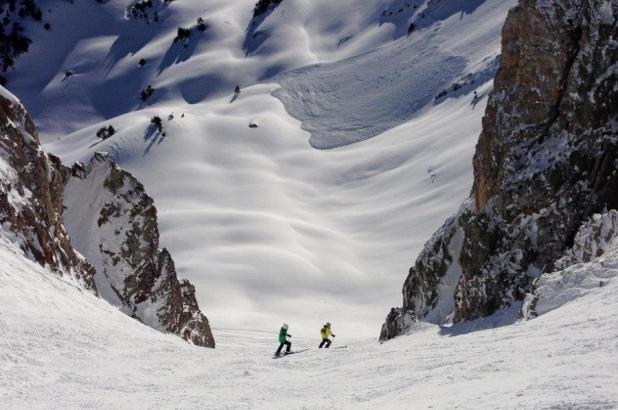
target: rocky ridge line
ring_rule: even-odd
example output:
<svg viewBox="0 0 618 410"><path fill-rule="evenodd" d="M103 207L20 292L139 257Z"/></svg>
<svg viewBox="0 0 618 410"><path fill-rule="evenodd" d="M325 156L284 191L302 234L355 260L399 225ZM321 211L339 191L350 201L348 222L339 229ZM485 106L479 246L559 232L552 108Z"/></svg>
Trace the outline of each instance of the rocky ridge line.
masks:
<svg viewBox="0 0 618 410"><path fill-rule="evenodd" d="M82 256L75 252L63 224L63 168L58 158L47 154L41 149L38 136L32 121L24 108L15 97L0 87L0 227L31 259L61 275L69 275L79 281L85 288L96 292L94 281L94 269Z"/></svg>
<svg viewBox="0 0 618 410"><path fill-rule="evenodd" d="M65 186L66 203L65 222L75 247L96 267L95 281L102 297L118 307L127 314L158 330L174 333L196 345L214 347L215 343L208 320L200 310L196 299L194 286L186 280L178 280L173 259L165 248L160 250L157 211L151 197L147 195L142 184L128 172L119 168L106 153L96 153L88 165L76 163L66 175Z"/></svg>

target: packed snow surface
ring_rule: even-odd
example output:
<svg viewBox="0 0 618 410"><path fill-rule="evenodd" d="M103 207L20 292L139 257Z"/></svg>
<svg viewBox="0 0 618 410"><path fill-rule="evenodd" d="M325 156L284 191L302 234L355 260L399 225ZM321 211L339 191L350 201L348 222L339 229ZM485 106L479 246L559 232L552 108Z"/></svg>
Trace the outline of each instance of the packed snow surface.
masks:
<svg viewBox="0 0 618 410"><path fill-rule="evenodd" d="M0 256L4 264L0 274L0 390L2 409L45 408L198 408L217 409L386 408L563 409L615 409L618 405L618 282L615 278L535 320L512 323L510 312L454 327L420 326L412 334L382 344L333 328L337 336L331 350L318 349L319 329L310 337L297 336L293 324L290 328L294 350L309 347L306 352L273 360L272 355L277 346L277 327L258 332L215 329L218 349L208 349L192 346L174 336L159 333L122 314L112 306L24 258L0 237Z"/></svg>

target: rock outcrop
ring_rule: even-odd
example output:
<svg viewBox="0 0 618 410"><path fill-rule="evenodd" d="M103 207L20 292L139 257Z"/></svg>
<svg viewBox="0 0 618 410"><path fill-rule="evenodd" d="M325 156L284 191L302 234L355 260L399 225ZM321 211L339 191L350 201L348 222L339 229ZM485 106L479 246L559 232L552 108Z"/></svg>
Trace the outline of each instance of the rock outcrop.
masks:
<svg viewBox="0 0 618 410"><path fill-rule="evenodd" d="M215 345L208 320L201 312L196 301L194 286L185 280L178 281L173 259L166 249L159 249L159 236L156 209L151 198L145 192L143 185L130 174L114 164L106 154L97 153L87 166L76 163L66 175L65 192L65 222L75 248L85 256L96 268L95 282L102 297L118 307L127 314L158 330L174 333L197 345L211 347Z"/></svg>
<svg viewBox="0 0 618 410"><path fill-rule="evenodd" d="M606 285L610 281L618 277L618 213L615 209L606 213L594 215L590 221L583 224L575 237L573 246L555 264L555 272L541 275L534 283L532 291L525 297L521 312L521 316L526 319L531 319L557 308L564 304Z"/></svg>
<svg viewBox="0 0 618 410"><path fill-rule="evenodd" d="M277 7L282 1L283 0L260 0L255 4L253 12L254 17L257 17L265 13L270 9L271 10Z"/></svg>
<svg viewBox="0 0 618 410"><path fill-rule="evenodd" d="M41 148L35 128L24 108L15 97L0 87L0 229L7 235L32 259L58 273L71 275L81 282L85 288L97 291L94 282L94 268L80 255L75 252L63 225L63 169L59 159L44 152Z"/></svg>
<svg viewBox="0 0 618 410"><path fill-rule="evenodd" d="M0 86L0 234L19 246L28 257L60 275L68 275L79 282L82 287L100 295L129 315L158 330L176 334L196 345L211 347L215 346L208 320L199 309L195 295L195 288L187 280L178 280L173 260L167 249L159 249L159 237L156 212L153 202L136 179L116 166L105 154L96 154L89 165L77 164L70 169L62 165L58 158L45 153L42 149L34 126L25 109L12 94Z"/></svg>
<svg viewBox="0 0 618 410"><path fill-rule="evenodd" d="M604 0L523 0L509 14L503 30L501 63L488 104L474 158L474 183L471 198L428 242L405 281L403 289L403 308L392 308L382 329L381 339L389 339L406 331L411 321L424 320L437 323L473 319L488 315L523 299L538 276L553 271L555 262L565 255L581 225L595 213L618 208L618 66L617 29L618 3Z"/></svg>
<svg viewBox="0 0 618 410"><path fill-rule="evenodd" d="M42 22L42 12L35 0L2 0L0 3L0 14L2 14L2 23L0 26L0 72L5 73L13 67L18 57L28 51L31 41L25 34L24 22L29 21ZM4 85L5 81L4 77L0 75L0 85ZM47 22L44 27L50 30L50 26Z"/></svg>
<svg viewBox="0 0 618 410"><path fill-rule="evenodd" d="M617 244L618 232L618 211L612 210L602 214L595 214L591 220L583 224L579 229L574 239L573 246L567 251L563 257L555 262L554 269L565 269L573 265L580 263L587 263L604 254L611 248Z"/></svg>

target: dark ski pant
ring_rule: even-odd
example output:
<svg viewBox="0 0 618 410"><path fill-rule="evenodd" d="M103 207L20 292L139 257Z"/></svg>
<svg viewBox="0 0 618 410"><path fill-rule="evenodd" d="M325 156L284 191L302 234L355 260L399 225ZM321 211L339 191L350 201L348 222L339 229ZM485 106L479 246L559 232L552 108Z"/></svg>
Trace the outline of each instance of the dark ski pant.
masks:
<svg viewBox="0 0 618 410"><path fill-rule="evenodd" d="M324 348L329 348L332 342L330 339L326 338L327 339L323 339L319 346L319 348L326 347Z"/></svg>
<svg viewBox="0 0 618 410"><path fill-rule="evenodd" d="M282 342L277 350L275 355L277 356L280 355L281 351L284 346L287 346L285 351L289 353L291 349L291 342L287 341L284 342Z"/></svg>

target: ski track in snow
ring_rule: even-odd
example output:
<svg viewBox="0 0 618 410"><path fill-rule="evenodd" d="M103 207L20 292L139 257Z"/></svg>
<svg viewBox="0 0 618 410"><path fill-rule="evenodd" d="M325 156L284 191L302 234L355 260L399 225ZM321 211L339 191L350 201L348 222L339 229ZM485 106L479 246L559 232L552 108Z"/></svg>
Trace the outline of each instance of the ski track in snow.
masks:
<svg viewBox="0 0 618 410"><path fill-rule="evenodd" d="M552 408L611 409L618 407L618 315L618 282L612 280L606 286L590 290L586 295L536 319L500 327L500 318L493 317L449 328L422 324L412 334L382 344L343 333L338 329L333 347L345 344L347 349L318 349L318 328L312 338L292 337L293 349L310 348L305 352L275 360L271 357L278 344L276 327L271 333L215 329L217 350L193 347L174 336L161 334L122 314L110 305L26 259L2 238L0 252L4 265L0 273L0 331L0 400L4 409L42 408L202 408L212 409L267 408L295 409L384 408L394 409L425 408L526 409Z"/></svg>

